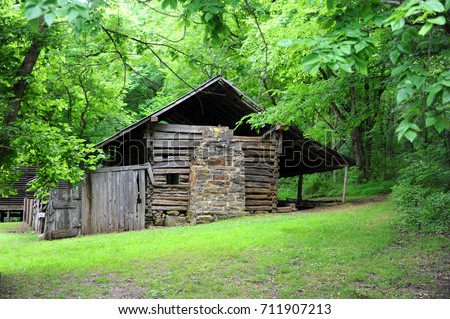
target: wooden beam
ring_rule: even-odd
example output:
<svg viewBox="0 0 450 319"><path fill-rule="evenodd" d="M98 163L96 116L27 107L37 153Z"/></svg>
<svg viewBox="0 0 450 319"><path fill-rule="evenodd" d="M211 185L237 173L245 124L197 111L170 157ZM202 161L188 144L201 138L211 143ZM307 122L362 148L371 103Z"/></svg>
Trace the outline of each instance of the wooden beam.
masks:
<svg viewBox="0 0 450 319"><path fill-rule="evenodd" d="M105 173L119 171L124 171L141 170L145 170L148 168L148 164L143 164L139 165L121 166L107 167L99 168L94 171L92 171L90 172L94 174L99 173Z"/></svg>
<svg viewBox="0 0 450 319"><path fill-rule="evenodd" d="M76 228L72 228L70 229L66 229L50 231L48 235L50 240L53 239L58 239L65 238L74 237L78 236L79 232L80 231Z"/></svg>
<svg viewBox="0 0 450 319"><path fill-rule="evenodd" d="M344 169L344 178L343 191L342 202L345 203L346 203L347 184L348 170L348 166L345 166Z"/></svg>
<svg viewBox="0 0 450 319"><path fill-rule="evenodd" d="M301 201L302 203L302 197L303 179L303 174L299 174L298 177L297 194L297 203L298 205Z"/></svg>
<svg viewBox="0 0 450 319"><path fill-rule="evenodd" d="M186 211L188 207L187 205L179 206L154 206L152 205L151 209L154 210L171 211Z"/></svg>

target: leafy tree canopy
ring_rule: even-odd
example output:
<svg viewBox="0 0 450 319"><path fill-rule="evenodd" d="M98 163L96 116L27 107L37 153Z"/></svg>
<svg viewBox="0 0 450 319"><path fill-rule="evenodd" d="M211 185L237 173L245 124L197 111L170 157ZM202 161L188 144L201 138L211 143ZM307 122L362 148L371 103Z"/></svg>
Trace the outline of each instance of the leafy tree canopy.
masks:
<svg viewBox="0 0 450 319"><path fill-rule="evenodd" d="M256 128L269 124L298 124L307 135L356 158L363 178L374 176L394 176L402 164L398 159L403 153L411 151L411 141L416 149L434 145L449 152L450 48L450 0L242 0L23 0L5 0L0 5L0 68L0 111L2 122L0 144L1 194L9 193L12 180L17 179L17 166L32 165L38 168L38 178L33 187L45 190L52 187L57 180L75 181L82 178L84 169L94 167L101 156L93 150L92 145L146 114L163 106L207 79L219 73L230 79L265 107L266 111L244 119Z"/></svg>

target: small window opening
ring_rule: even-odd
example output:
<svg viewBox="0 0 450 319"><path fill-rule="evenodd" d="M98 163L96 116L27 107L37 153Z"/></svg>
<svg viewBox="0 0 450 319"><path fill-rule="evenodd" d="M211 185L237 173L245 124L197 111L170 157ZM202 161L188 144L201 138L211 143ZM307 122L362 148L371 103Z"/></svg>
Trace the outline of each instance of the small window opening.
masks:
<svg viewBox="0 0 450 319"><path fill-rule="evenodd" d="M175 174L171 173L173 174L166 174L166 183L169 185L176 185L180 184L180 176L179 174Z"/></svg>
<svg viewBox="0 0 450 319"><path fill-rule="evenodd" d="M163 159L167 159L168 158L168 154L167 153L163 153L162 156Z"/></svg>

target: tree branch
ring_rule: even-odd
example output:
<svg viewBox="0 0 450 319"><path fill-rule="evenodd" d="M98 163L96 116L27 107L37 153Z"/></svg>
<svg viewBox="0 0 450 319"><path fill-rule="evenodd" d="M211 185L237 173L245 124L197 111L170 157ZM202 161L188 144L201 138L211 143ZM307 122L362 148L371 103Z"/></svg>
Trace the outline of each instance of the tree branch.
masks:
<svg viewBox="0 0 450 319"><path fill-rule="evenodd" d="M380 1L384 4L388 4L395 5L399 6L403 4L403 1L399 0L382 0Z"/></svg>
<svg viewBox="0 0 450 319"><path fill-rule="evenodd" d="M111 33L115 33L123 36L130 39L138 42L147 46L151 52L155 55L160 62L165 66L178 78L189 87L192 88L192 86L190 85L182 79L155 53L146 42L135 39L124 34L113 31L102 26L102 28L109 38L113 44L115 48L116 51L122 60L124 65L125 66L129 68L136 74L139 76L143 77L149 81L149 82L154 84L157 85L157 83L148 78L143 76L142 74L135 70L132 66L127 63L120 51L114 39L111 35Z"/></svg>
<svg viewBox="0 0 450 319"><path fill-rule="evenodd" d="M166 47L191 59L190 55L171 45L159 42L151 42L145 41L135 37L113 30L107 28L102 25L101 24L101 28L107 33L112 33L134 41L138 43L142 44L146 46L161 46ZM196 59L194 61L200 64L210 66L215 64L207 63L203 62ZM111 37L109 34L109 38L111 39Z"/></svg>
<svg viewBox="0 0 450 319"><path fill-rule="evenodd" d="M331 107L334 112L343 123L346 123L347 121L347 120L344 115L335 103L330 103Z"/></svg>
<svg viewBox="0 0 450 319"><path fill-rule="evenodd" d="M264 82L267 76L268 60L268 45L263 32L259 23L258 18L255 12L248 2L248 0L244 0L246 5L247 6L250 13L253 17L261 38L263 42L265 50L265 61L262 78L262 84L264 84ZM261 88L260 91L259 96L261 93Z"/></svg>
<svg viewBox="0 0 450 319"><path fill-rule="evenodd" d="M162 38L163 39L173 43L177 43L180 42L185 39L186 34L187 30L186 26L184 26L183 34L181 38L177 40L172 40L163 36L159 34L155 33L157 36Z"/></svg>

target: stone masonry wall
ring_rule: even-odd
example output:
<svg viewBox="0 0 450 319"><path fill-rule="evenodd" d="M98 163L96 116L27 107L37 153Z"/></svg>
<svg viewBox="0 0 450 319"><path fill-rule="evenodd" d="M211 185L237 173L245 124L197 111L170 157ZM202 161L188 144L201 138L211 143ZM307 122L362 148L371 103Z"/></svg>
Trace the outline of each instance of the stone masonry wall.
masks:
<svg viewBox="0 0 450 319"><path fill-rule="evenodd" d="M188 218L192 224L199 224L212 222L219 219L224 219L237 216L245 215L245 180L243 163L244 161L244 155L240 145L233 140L233 133L228 127L214 127L204 131L202 143L196 148L193 161L191 167L189 204L188 213Z"/></svg>

